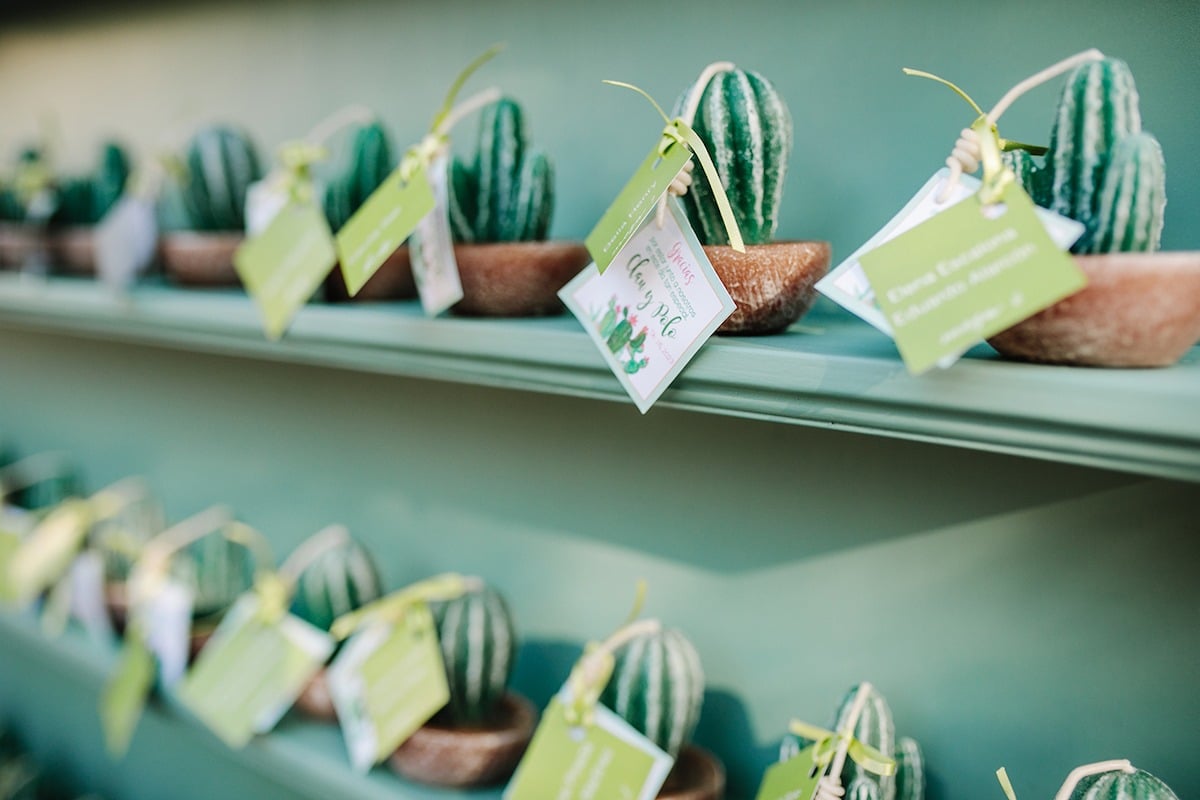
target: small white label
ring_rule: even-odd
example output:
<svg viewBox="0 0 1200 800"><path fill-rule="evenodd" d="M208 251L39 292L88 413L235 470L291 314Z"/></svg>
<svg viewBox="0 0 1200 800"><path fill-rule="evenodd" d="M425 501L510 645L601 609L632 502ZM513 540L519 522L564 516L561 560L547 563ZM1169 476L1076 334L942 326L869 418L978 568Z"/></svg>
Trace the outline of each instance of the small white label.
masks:
<svg viewBox="0 0 1200 800"><path fill-rule="evenodd" d="M249 186L246 193L244 216L247 238L253 238L263 233L278 214L289 202L289 193L282 175L276 171Z"/></svg>
<svg viewBox="0 0 1200 800"><path fill-rule="evenodd" d="M104 558L99 552L88 550L80 554L72 564L69 575L70 587L70 614L83 626L89 637L98 642L108 642L113 639L114 633L105 603L104 592Z"/></svg>
<svg viewBox="0 0 1200 800"><path fill-rule="evenodd" d="M430 165L426 174L435 199L435 208L423 217L409 240L413 274L424 311L428 316L436 316L461 300L463 293L448 216L448 194L447 185L448 157L440 154Z"/></svg>
<svg viewBox="0 0 1200 800"><path fill-rule="evenodd" d="M190 634L193 605L193 597L190 588L175 580L168 580L163 583L154 596L141 611L148 649L155 655L159 664L160 678L164 687L172 688L182 680L187 668L190 651Z"/></svg>
<svg viewBox="0 0 1200 800"><path fill-rule="evenodd" d="M95 234L97 272L103 282L116 289L126 289L132 285L138 276L145 273L154 258L157 241L158 231L153 199L139 196L126 194L120 198L113 208L98 225Z"/></svg>

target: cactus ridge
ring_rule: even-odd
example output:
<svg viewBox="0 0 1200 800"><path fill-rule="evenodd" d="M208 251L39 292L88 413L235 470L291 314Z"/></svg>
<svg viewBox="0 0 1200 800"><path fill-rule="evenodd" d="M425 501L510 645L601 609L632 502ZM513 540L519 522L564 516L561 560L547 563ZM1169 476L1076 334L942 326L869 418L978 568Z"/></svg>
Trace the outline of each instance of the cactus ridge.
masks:
<svg viewBox="0 0 1200 800"><path fill-rule="evenodd" d="M346 157L340 170L330 178L325 188L324 203L325 214L332 230L340 230L394 169L393 149L388 135L381 122L375 121L358 127L354 130Z"/></svg>
<svg viewBox="0 0 1200 800"><path fill-rule="evenodd" d="M291 606L291 613L323 630L329 630L335 619L379 598L382 594L381 584L376 566L368 551L356 540L351 539L340 545L326 550L304 569L298 578Z"/></svg>
<svg viewBox="0 0 1200 800"><path fill-rule="evenodd" d="M1083 778L1071 794L1071 800L1179 800L1173 790L1157 777L1142 770L1136 770L1133 774L1118 770Z"/></svg>
<svg viewBox="0 0 1200 800"><path fill-rule="evenodd" d="M900 737L897 742L895 757L897 762L896 779L896 800L924 800L926 781L923 754L917 741L909 737Z"/></svg>
<svg viewBox="0 0 1200 800"><path fill-rule="evenodd" d="M57 187L59 206L53 218L54 222L66 225L93 225L99 222L115 204L123 192L131 170L129 157L123 148L111 141L103 146L97 168L90 174L66 177L60 180Z"/></svg>
<svg viewBox="0 0 1200 800"><path fill-rule="evenodd" d="M199 619L223 612L244 592L252 588L255 568L253 553L244 545L226 538L219 530L201 538L176 555L172 562L172 574L193 588L193 618Z"/></svg>
<svg viewBox="0 0 1200 800"><path fill-rule="evenodd" d="M185 197L190 223L194 229L208 231L228 231L241 230L244 226L245 197L249 186L261 177L258 155L252 143L246 136L229 128L213 127L198 132L190 143L186 160L189 175L185 190Z"/></svg>
<svg viewBox="0 0 1200 800"><path fill-rule="evenodd" d="M1114 146L1101 190L1095 232L1081 252L1156 251L1160 244L1166 200L1164 162L1161 148L1157 140L1147 132L1124 137Z"/></svg>
<svg viewBox="0 0 1200 800"><path fill-rule="evenodd" d="M451 718L460 723L480 722L487 720L505 693L511 676L517 647L515 628L509 608L501 595L490 586L432 606L449 685L450 699L447 709Z"/></svg>

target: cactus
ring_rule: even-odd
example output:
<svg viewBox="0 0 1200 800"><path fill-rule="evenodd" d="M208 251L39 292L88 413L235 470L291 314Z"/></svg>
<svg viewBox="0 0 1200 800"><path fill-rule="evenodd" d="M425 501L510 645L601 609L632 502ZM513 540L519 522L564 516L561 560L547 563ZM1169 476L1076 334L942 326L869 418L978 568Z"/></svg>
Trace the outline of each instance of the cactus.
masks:
<svg viewBox="0 0 1200 800"><path fill-rule="evenodd" d="M482 113L474 163L469 166L455 158L451 166L448 188L449 213L453 237L460 242L503 242L544 240L548 233L554 201L552 164L545 153L528 147L522 109L514 100L504 98L486 107Z"/></svg>
<svg viewBox="0 0 1200 800"><path fill-rule="evenodd" d="M919 745L914 739L907 737L900 737L897 742L895 756L897 764L895 780L896 788L896 800L923 800L925 793L924 757Z"/></svg>
<svg viewBox="0 0 1200 800"><path fill-rule="evenodd" d="M71 464L62 463L54 473L14 491L9 500L16 506L29 511L38 511L47 510L71 497L77 497L83 494L82 480Z"/></svg>
<svg viewBox="0 0 1200 800"><path fill-rule="evenodd" d="M344 543L326 550L304 569L297 580L291 607L291 613L323 630L328 630L336 618L381 597L381 584L375 564L367 550L356 540L347 539Z"/></svg>
<svg viewBox="0 0 1200 800"><path fill-rule="evenodd" d="M388 176L395 167L392 145L387 133L381 123L376 121L356 128L353 132L348 152L341 169L327 181L325 190L324 209L332 231L339 230Z"/></svg>
<svg viewBox="0 0 1200 800"><path fill-rule="evenodd" d="M1083 778L1077 785L1071 795L1070 800L1178 800L1176 794L1160 779L1142 770L1136 770L1132 774L1119 769Z"/></svg>
<svg viewBox="0 0 1200 800"><path fill-rule="evenodd" d="M745 243L758 244L769 242L775 234L787 167L793 140L791 116L782 98L768 79L754 71L735 69L716 74L704 90L692 126L708 150L717 169ZM684 198L689 220L703 243L713 245L728 244L728 237L707 178L701 169L693 171L693 185ZM676 106L676 114L680 113L691 92L690 88L684 92Z"/></svg>
<svg viewBox="0 0 1200 800"><path fill-rule="evenodd" d="M512 673L517 644L512 616L504 599L495 589L485 586L454 599L433 604L432 608L448 680L450 699L446 711L455 724L467 724L487 722L505 693Z"/></svg>
<svg viewBox="0 0 1200 800"><path fill-rule="evenodd" d="M224 536L219 530L199 539L177 554L172 561L172 574L193 589L193 619L200 620L217 616L228 609L239 596L253 585L255 566L253 555L249 548Z"/></svg>
<svg viewBox="0 0 1200 800"><path fill-rule="evenodd" d="M165 515L161 504L153 496L145 495L127 503L113 516L102 519L93 526L88 535L88 546L101 554L104 560L104 575L106 583L113 584L125 582L147 542L166 527Z"/></svg>
<svg viewBox="0 0 1200 800"><path fill-rule="evenodd" d="M184 188L184 197L191 229L202 231L237 231L243 229L246 192L251 184L260 179L261 173L258 155L250 138L229 128L217 126L201 130L191 139L186 156L187 179Z"/></svg>
<svg viewBox="0 0 1200 800"><path fill-rule="evenodd" d="M1090 252L1133 251L1151 252L1158 249L1161 237L1165 199L1164 160L1159 142L1150 134L1139 133L1122 138L1112 149L1101 189L1096 227L1089 246Z"/></svg>
<svg viewBox="0 0 1200 800"><path fill-rule="evenodd" d="M599 700L670 755L675 756L691 737L698 722L703 700L705 681L699 657L694 647L681 631L670 629L642 635L632 639L617 651L613 673Z"/></svg>
<svg viewBox="0 0 1200 800"><path fill-rule="evenodd" d="M64 225L93 225L99 222L115 204L123 192L131 170L129 157L120 145L110 142L103 146L98 166L92 174L68 177L59 181L57 188L59 205L52 221Z"/></svg>

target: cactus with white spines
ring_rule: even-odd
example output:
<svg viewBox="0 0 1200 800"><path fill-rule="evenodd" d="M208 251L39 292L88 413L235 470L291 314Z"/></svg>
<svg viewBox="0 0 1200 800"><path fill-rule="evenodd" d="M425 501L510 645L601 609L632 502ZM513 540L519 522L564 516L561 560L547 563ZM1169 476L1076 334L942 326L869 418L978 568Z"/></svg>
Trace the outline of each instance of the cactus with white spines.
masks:
<svg viewBox="0 0 1200 800"><path fill-rule="evenodd" d="M488 243L544 240L548 233L554 204L553 165L545 152L529 148L523 112L519 104L507 97L485 107L482 113L475 157L470 165L455 157L451 165L448 186L449 217L454 240L466 243Z"/></svg>
<svg viewBox="0 0 1200 800"><path fill-rule="evenodd" d="M924 757L918 741L909 737L901 737L897 740L895 756L896 764L896 800L924 800L926 783L924 768Z"/></svg>
<svg viewBox="0 0 1200 800"><path fill-rule="evenodd" d="M1157 777L1143 770L1136 769L1132 772L1127 772L1121 769L1115 769L1081 779L1070 796L1070 800L1179 800L1173 790Z"/></svg>
<svg viewBox="0 0 1200 800"><path fill-rule="evenodd" d="M700 717L705 686L703 670L696 649L683 633L674 629L660 629L636 636L616 650L613 672L599 700L668 754L676 756L693 734Z"/></svg>
<svg viewBox="0 0 1200 800"><path fill-rule="evenodd" d="M1122 138L1112 149L1099 197L1099 210L1090 244L1091 252L1134 251L1155 251L1159 246L1163 224L1163 209L1165 205L1165 179L1163 154L1158 142L1151 134L1139 133Z"/></svg>
<svg viewBox="0 0 1200 800"><path fill-rule="evenodd" d="M325 550L303 569L297 579L290 610L292 614L323 630L329 630L335 619L379 598L382 594L381 584L375 562L362 544L348 537L345 541Z"/></svg>
<svg viewBox="0 0 1200 800"><path fill-rule="evenodd" d="M328 180L325 188L324 210L331 229L336 231L343 227L366 200L383 182L396 166L390 137L380 121L374 121L356 127L351 134L349 148L340 170Z"/></svg>
<svg viewBox="0 0 1200 800"><path fill-rule="evenodd" d="M185 161L187 176L183 188L183 196L190 228L199 231L239 231L244 227L246 193L250 186L262 177L259 157L252 141L245 134L223 125L202 129L194 136L189 144Z"/></svg>
<svg viewBox="0 0 1200 800"><path fill-rule="evenodd" d="M777 228L786 173L793 142L792 117L781 96L769 80L756 71L735 69L715 73L701 95L694 120L689 122L706 147L716 167L745 244L762 244L771 241ZM728 236L704 170L693 171L693 184L684 198L684 204L693 227L704 244L717 245L728 244ZM693 89L684 92L676 106L676 115L681 114Z"/></svg>
<svg viewBox="0 0 1200 800"><path fill-rule="evenodd" d="M494 588L485 585L471 590L456 598L431 604L448 681L450 697L446 712L452 722L459 724L488 723L506 692L513 668L518 644L512 615L505 600Z"/></svg>
<svg viewBox="0 0 1200 800"><path fill-rule="evenodd" d="M193 542L173 557L171 566L172 574L193 590L193 618L199 620L219 615L228 609L241 594L252 587L255 573L255 558L250 548L223 535L221 531L215 531Z"/></svg>

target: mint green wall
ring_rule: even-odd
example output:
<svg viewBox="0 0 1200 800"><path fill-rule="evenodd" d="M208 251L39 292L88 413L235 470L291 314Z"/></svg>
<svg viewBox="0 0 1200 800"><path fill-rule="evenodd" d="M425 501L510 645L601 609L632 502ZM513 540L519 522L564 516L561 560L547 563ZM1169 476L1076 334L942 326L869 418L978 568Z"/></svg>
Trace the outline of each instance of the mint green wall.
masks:
<svg viewBox="0 0 1200 800"><path fill-rule="evenodd" d="M497 84L528 104L534 136L558 158L561 198L554 230L557 236L581 238L652 143L659 124L648 104L631 93L600 85L601 78L632 80L668 104L708 61L729 58L773 77L791 106L798 130L780 234L790 238L829 238L845 256L879 227L947 156L959 129L971 121L969 108L946 89L899 73L902 66L925 67L957 82L987 107L1015 82L1064 56L1093 45L1129 61L1138 79L1146 126L1161 138L1168 164L1167 249L1191 249L1200 245L1193 225L1200 214L1200 149L1194 146L1200 89L1195 72L1200 6L1192 0L1089 0L964 3L946 0L813 2L697 0L691 3L422 0L335 3L272 0L252 3L91 3L53 15L33 13L0 26L0 153L9 154L35 130L38 117L52 110L61 121L68 164L81 164L100 135L114 132L147 148L181 140L203 119L226 118L247 124L265 145L300 135L331 110L356 99L377 108L405 144L419 137L453 74L485 46L501 39L511 46L473 85ZM1056 89L1044 88L1021 101L1006 117L1002 132L1024 140L1046 140Z"/></svg>

